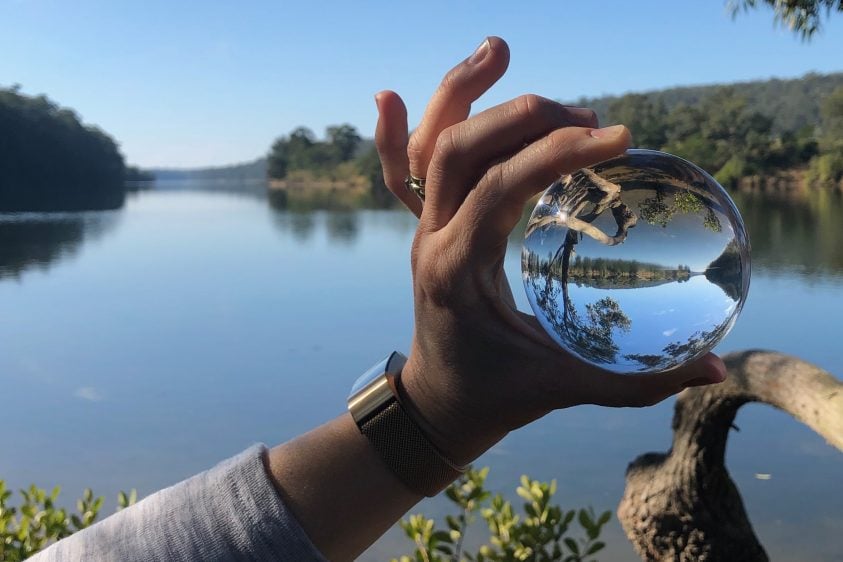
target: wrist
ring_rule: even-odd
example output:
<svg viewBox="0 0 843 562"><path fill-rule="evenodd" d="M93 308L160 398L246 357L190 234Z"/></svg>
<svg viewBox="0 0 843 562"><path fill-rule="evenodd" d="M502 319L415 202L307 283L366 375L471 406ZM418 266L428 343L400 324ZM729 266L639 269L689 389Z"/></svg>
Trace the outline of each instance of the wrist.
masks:
<svg viewBox="0 0 843 562"><path fill-rule="evenodd" d="M477 406L477 399L447 385L434 382L449 380L443 376L431 377L424 370L430 368L418 360L416 354L411 354L399 377L398 392L402 405L433 445L447 458L456 465L466 466L499 441L507 434L507 430L496 426L493 420L496 412L487 412L483 415L473 409ZM440 372L436 375L445 375Z"/></svg>

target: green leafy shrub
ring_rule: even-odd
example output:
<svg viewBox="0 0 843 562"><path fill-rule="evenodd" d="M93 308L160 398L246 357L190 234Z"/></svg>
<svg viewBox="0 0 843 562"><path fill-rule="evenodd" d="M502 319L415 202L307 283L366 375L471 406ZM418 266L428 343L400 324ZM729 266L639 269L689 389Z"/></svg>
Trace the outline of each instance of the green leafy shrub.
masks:
<svg viewBox="0 0 843 562"><path fill-rule="evenodd" d="M747 171L745 162L741 157L733 156L715 173L714 178L722 185L732 187L736 185L740 179L746 175Z"/></svg>
<svg viewBox="0 0 843 562"><path fill-rule="evenodd" d="M32 484L28 489L20 490L21 502L18 506L11 506L12 491L8 489L4 481L0 479L0 561L15 562L28 558L55 542L93 524L102 508L103 497L95 497L91 489L86 489L82 497L76 503L77 512L73 513L63 508L55 507L61 488L55 487L50 493ZM118 510L133 504L137 501L137 492L133 490L128 494L121 491L118 496Z"/></svg>
<svg viewBox="0 0 843 562"><path fill-rule="evenodd" d="M812 159L810 163L806 178L810 184L821 186L832 186L843 179L843 150L839 153L829 153L817 156Z"/></svg>
<svg viewBox="0 0 843 562"><path fill-rule="evenodd" d="M532 480L525 475L516 491L525 501L522 514L517 514L511 503L498 494L493 495L484 486L489 471L488 467L480 470L471 469L459 480L447 488L446 495L459 509L459 513L445 517L446 529L438 528L435 521L419 513L401 521L400 526L416 547L413 555L404 555L392 562L478 562L549 561L578 562L593 561L592 556L604 548L605 544L597 540L603 527L610 519L610 512L606 511L598 517L591 508L566 511L551 502L557 488L555 479L549 483ZM489 528L489 540L474 552L467 552L463 545L466 533L478 512ZM566 535L575 520L585 532L585 537L577 539Z"/></svg>

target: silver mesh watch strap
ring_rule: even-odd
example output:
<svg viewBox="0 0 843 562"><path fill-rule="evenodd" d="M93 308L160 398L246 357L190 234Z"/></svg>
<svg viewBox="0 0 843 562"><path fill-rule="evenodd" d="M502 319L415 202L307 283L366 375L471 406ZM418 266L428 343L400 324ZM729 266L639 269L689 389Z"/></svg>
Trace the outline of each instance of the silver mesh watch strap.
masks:
<svg viewBox="0 0 843 562"><path fill-rule="evenodd" d="M366 437L387 465L411 490L430 497L436 495L467 469L448 460L429 440L410 414L402 407L399 379L407 358L397 352L392 352L388 357L371 368L355 382L348 400L349 411L362 434Z"/></svg>
<svg viewBox="0 0 843 562"><path fill-rule="evenodd" d="M397 400L393 397L383 408L360 425L360 429L390 468L410 489L429 497L435 496L466 470L455 466L443 456L425 436Z"/></svg>

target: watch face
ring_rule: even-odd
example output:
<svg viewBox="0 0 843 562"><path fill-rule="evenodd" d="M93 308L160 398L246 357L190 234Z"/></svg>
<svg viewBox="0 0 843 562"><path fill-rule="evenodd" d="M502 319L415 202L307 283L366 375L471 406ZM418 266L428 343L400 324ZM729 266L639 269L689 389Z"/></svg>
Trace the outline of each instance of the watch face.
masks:
<svg viewBox="0 0 843 562"><path fill-rule="evenodd" d="M354 396L361 390L384 373L386 372L388 365L393 354L391 354L368 370L356 380L352 387L350 396Z"/></svg>

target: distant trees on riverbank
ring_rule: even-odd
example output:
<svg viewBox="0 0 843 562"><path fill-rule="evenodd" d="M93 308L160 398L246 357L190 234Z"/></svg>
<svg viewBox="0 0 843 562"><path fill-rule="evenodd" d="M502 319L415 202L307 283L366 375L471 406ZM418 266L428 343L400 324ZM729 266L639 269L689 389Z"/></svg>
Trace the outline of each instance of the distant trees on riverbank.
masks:
<svg viewBox="0 0 843 562"><path fill-rule="evenodd" d="M843 187L843 74L810 74L798 79L758 81L721 86L694 86L592 99L584 98L575 103L594 108L606 123L623 123L632 129L634 146L668 151L688 159L714 175L724 185L735 186L747 177L771 178L780 175L789 182L800 179L811 185ZM300 127L276 140L269 152L268 175L270 179L329 180L340 183L361 180L370 182L372 193L382 202L391 201L382 176L378 155L368 140L363 140L352 125L340 125L327 128L324 140L318 140L310 129Z"/></svg>
<svg viewBox="0 0 843 562"><path fill-rule="evenodd" d="M839 86L822 100L817 123L804 125L797 130L777 130L774 126L774 119L750 104L747 97L736 88L722 87L714 89L695 103L678 103L668 110L659 92L648 94L627 94L613 100L608 107L607 117L610 122L624 123L631 129L635 146L662 150L684 157L713 174L717 180L726 185L736 185L741 178L754 175L766 175L795 168L807 168L806 181L816 185L833 185L843 180L843 86Z"/></svg>
<svg viewBox="0 0 843 562"><path fill-rule="evenodd" d="M692 273L689 266L680 264L673 268L658 264L620 259L582 257L578 255L570 264L568 271L568 277L575 280L581 278L591 279L608 278L618 279L625 278L644 280L687 280Z"/></svg>
<svg viewBox="0 0 843 562"><path fill-rule="evenodd" d="M268 158L268 174L271 179L285 179L290 174L296 171L306 171L317 177L339 172L342 176L343 170L337 170L341 165L350 161L354 158L362 139L355 128L348 124L329 126L326 130L326 140L320 142L311 130L305 127L298 127L288 135L276 139L270 150ZM345 170L346 175L353 170Z"/></svg>
<svg viewBox="0 0 843 562"><path fill-rule="evenodd" d="M372 142L364 140L353 125L343 124L326 127L325 140L318 140L312 131L305 127L298 127L290 133L275 140L267 157L267 175L270 180L285 180L302 183L317 183L327 181L343 184L353 184L364 183L369 185L369 198L373 204L388 205L394 202L384 183L380 161Z"/></svg>
<svg viewBox="0 0 843 562"><path fill-rule="evenodd" d="M694 273L688 265L680 264L674 267L653 263L631 260L583 256L578 255L566 265L563 260L550 261L542 259L537 253L531 252L527 256L529 270L538 272L543 276L552 275L559 279L578 281L583 280L617 280L662 281L666 280L677 281L687 281Z"/></svg>
<svg viewBox="0 0 843 562"><path fill-rule="evenodd" d="M821 115L822 119L818 132L817 139L819 151L818 155L811 161L809 171L809 180L821 184L827 184L841 181L843 177L843 87L836 89L833 94L825 98L821 106Z"/></svg>
<svg viewBox="0 0 843 562"><path fill-rule="evenodd" d="M9 89L0 89L0 211L57 211L119 208L125 199L125 163L114 140L99 128L83 124L72 110L60 106L43 95L33 97L22 94L17 86Z"/></svg>

